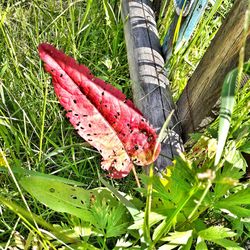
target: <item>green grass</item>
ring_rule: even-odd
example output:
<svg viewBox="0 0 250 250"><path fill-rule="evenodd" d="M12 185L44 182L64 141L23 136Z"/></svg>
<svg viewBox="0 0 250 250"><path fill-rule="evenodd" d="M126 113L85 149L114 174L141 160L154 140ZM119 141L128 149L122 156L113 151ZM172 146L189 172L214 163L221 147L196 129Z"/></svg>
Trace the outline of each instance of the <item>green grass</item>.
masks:
<svg viewBox="0 0 250 250"><path fill-rule="evenodd" d="M30 169L35 168L40 171L47 171L51 172L61 167L70 175L96 177L97 167L94 160L88 160L92 158L98 158L97 154L86 148L81 139L77 137L73 129L66 120L54 94L50 78L44 71L37 52L38 44L45 41L55 45L74 57L79 61L89 66L94 73L128 93L130 91L125 48L120 18L111 21L105 18L104 4L91 5L89 11L85 13L86 1L45 1L34 1L29 3L10 4L2 5L1 16L2 16L1 29L1 94L3 102L1 104L1 120L8 124L5 128L6 132L1 136L6 138L3 142L11 155L16 165L20 166L24 164ZM119 6L115 7L119 12ZM74 173L70 173L74 167Z"/></svg>
<svg viewBox="0 0 250 250"><path fill-rule="evenodd" d="M136 185L132 175L119 181L111 180L107 183L102 178L105 173L100 168L100 157L96 150L88 146L76 133L65 117L65 113L57 101L49 75L45 73L37 51L38 43L49 42L89 67L94 74L122 90L128 97L132 97L119 0L89 0L7 1L1 0L0 5L0 148L0 169L0 250L18 246L22 249L37 245L39 249L58 249L63 245L68 249L113 249L119 240L130 249L154 249L167 242L175 244L174 238L186 240L186 249L196 245L196 249L203 249L206 244L213 249L231 244L237 249L236 241L242 248L249 237L249 220L246 215L249 211L249 193L246 188L248 184L238 182L245 172L246 162L240 153L245 152L250 153L249 106L249 83L236 96L236 104L232 117L232 121L221 164L225 168L213 170L218 123L217 120L205 133L194 136L194 145L185 155L177 159L170 173L162 178L140 175L144 187L135 191ZM210 4L195 36L188 48L172 58L170 77L175 99L177 99L216 32L232 3L228 0L218 5L215 15L208 17L214 7ZM50 197L50 186L59 192L72 192L72 185L79 185L75 201L70 203L62 195ZM89 221L82 219L82 214L75 216L79 197L86 201ZM104 197L91 197L91 189L103 186L107 186ZM123 197L117 190L133 196L132 200ZM46 181L47 186L38 184L37 180ZM225 197L233 210L223 202ZM43 190L47 194L48 199L43 197ZM54 205L61 201L59 208ZM244 206L239 206L237 198ZM65 209L68 213L63 213L60 209ZM143 219L145 207L147 213Z"/></svg>
<svg viewBox="0 0 250 250"><path fill-rule="evenodd" d="M188 80L191 76L205 52L216 33L221 25L223 20L230 9L234 1L230 0L223 1L221 0L217 0L215 1L208 1L208 6L207 4L206 10L193 35L191 41L171 57L168 67L169 69L169 78L171 85L170 85L173 92L174 101L178 100L178 99L184 88ZM159 31L160 38L163 44L164 37L169 26L171 22L171 18L169 18L173 15L173 11L170 7L171 12L166 15L164 19L159 19L158 23ZM160 10L164 12L164 9Z"/></svg>
<svg viewBox="0 0 250 250"><path fill-rule="evenodd" d="M62 49L80 62L85 64L91 69L93 73L113 84L121 89L131 97L128 69L119 3L112 2L116 15L109 12L109 5L104 1L94 5L91 1L32 1L28 2L4 1L0 4L0 15L1 19L0 30L1 35L0 42L0 121L1 125L0 134L1 147L11 167L20 167L41 172L54 174L83 182L88 189L101 185L97 176L105 174L100 169L100 157L94 149L89 148L75 132L64 116L64 112L57 101L49 75L44 73L43 67L37 51L38 44L42 42L48 42ZM6 189L7 194L19 203L21 203L17 190L10 178L2 178L1 187ZM1 223L0 242L7 241L15 221L12 216L6 216L9 212L4 213L4 218L11 218L11 222ZM23 228L20 221L17 226L18 231ZM129 183L122 181L125 190ZM35 204L35 211L41 209Z"/></svg>

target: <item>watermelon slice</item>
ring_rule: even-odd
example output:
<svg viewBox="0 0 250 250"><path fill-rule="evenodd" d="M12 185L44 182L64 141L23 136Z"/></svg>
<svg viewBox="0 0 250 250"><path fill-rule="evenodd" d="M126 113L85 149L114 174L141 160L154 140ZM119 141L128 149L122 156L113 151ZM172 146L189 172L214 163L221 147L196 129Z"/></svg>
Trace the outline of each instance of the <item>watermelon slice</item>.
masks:
<svg viewBox="0 0 250 250"><path fill-rule="evenodd" d="M55 92L61 104L67 112L67 116L79 135L83 138L99 151L103 158L101 165L103 169L109 172L109 176L113 178L121 178L127 176L133 166L133 162L137 165L145 166L151 163L158 157L160 150L160 146L157 142L157 136L154 130L143 117L140 111L134 105L122 92L104 81L93 76L88 68L84 65L80 65L72 58L66 55L49 44L43 43L38 48L40 57L45 64L45 70L52 75L52 80Z"/></svg>

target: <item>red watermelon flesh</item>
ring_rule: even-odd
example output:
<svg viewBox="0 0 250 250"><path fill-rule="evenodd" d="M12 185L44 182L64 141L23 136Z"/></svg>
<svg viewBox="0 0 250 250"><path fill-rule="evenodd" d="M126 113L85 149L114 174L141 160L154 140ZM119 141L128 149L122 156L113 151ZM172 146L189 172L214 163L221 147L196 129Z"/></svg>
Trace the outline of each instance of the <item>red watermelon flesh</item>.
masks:
<svg viewBox="0 0 250 250"><path fill-rule="evenodd" d="M49 44L40 44L38 48L40 57L45 62L45 70L51 74L55 92L61 104L67 112L67 116L79 135L87 141L100 152L103 158L101 165L103 169L108 171L110 176L114 178L121 178L126 176L130 171L133 166L133 162L138 165L144 166L150 164L158 157L160 150L160 145L157 146L157 136L154 129L149 125L140 112L134 105L121 91L100 79L94 77L86 66L80 65L72 58L66 55Z"/></svg>

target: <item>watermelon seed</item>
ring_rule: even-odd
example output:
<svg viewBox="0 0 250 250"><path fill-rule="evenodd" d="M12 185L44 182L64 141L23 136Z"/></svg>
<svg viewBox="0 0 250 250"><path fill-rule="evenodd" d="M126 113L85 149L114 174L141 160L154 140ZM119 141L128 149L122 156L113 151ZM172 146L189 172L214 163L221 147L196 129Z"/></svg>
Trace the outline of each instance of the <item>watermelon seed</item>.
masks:
<svg viewBox="0 0 250 250"><path fill-rule="evenodd" d="M117 112L118 117L120 114L120 112Z"/></svg>
<svg viewBox="0 0 250 250"><path fill-rule="evenodd" d="M76 116L78 116L78 114L73 114Z"/></svg>
<svg viewBox="0 0 250 250"><path fill-rule="evenodd" d="M80 125L80 122L79 122L75 125L78 126Z"/></svg>
<svg viewBox="0 0 250 250"><path fill-rule="evenodd" d="M81 126L80 129L84 129L85 128Z"/></svg>
<svg viewBox="0 0 250 250"><path fill-rule="evenodd" d="M87 134L87 136L91 136L91 134Z"/></svg>
<svg viewBox="0 0 250 250"><path fill-rule="evenodd" d="M76 103L76 100L73 100L74 103Z"/></svg>
<svg viewBox="0 0 250 250"><path fill-rule="evenodd" d="M88 139L88 141L94 141L92 139Z"/></svg>
<svg viewBox="0 0 250 250"><path fill-rule="evenodd" d="M74 195L71 195L72 200L73 199L77 199L78 198Z"/></svg>
<svg viewBox="0 0 250 250"><path fill-rule="evenodd" d="M99 152L102 153L102 150L100 148Z"/></svg>
<svg viewBox="0 0 250 250"><path fill-rule="evenodd" d="M151 135L147 138L147 142L151 142L153 138L153 136Z"/></svg>
<svg viewBox="0 0 250 250"><path fill-rule="evenodd" d="M102 96L104 96L104 92L102 92Z"/></svg>
<svg viewBox="0 0 250 250"><path fill-rule="evenodd" d="M138 144L137 146L136 144L134 147L135 150L138 150L139 148Z"/></svg>
<svg viewBox="0 0 250 250"><path fill-rule="evenodd" d="M60 74L60 77L64 76L62 75L64 74Z"/></svg>
<svg viewBox="0 0 250 250"><path fill-rule="evenodd" d="M107 107L106 103L104 106L107 108Z"/></svg>
<svg viewBox="0 0 250 250"><path fill-rule="evenodd" d="M68 112L72 112L72 110L68 110Z"/></svg>
<svg viewBox="0 0 250 250"><path fill-rule="evenodd" d="M140 130L141 133L145 135L147 135L147 131L143 130Z"/></svg>
<svg viewBox="0 0 250 250"><path fill-rule="evenodd" d="M83 115L83 117L87 117L89 115Z"/></svg>
<svg viewBox="0 0 250 250"><path fill-rule="evenodd" d="M84 201L82 200L81 199L81 203L84 205Z"/></svg>
<svg viewBox="0 0 250 250"><path fill-rule="evenodd" d="M52 70L51 68L51 72L54 72L53 68Z"/></svg>
<svg viewBox="0 0 250 250"><path fill-rule="evenodd" d="M90 127L93 125L89 124L87 125Z"/></svg>
<svg viewBox="0 0 250 250"><path fill-rule="evenodd" d="M113 116L117 119L119 117L116 115Z"/></svg>

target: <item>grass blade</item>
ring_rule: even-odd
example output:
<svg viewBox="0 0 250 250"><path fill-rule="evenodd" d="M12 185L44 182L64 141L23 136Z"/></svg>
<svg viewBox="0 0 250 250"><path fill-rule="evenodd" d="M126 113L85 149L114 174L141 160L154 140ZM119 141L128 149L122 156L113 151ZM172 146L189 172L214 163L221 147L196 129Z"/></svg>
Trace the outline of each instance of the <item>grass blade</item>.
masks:
<svg viewBox="0 0 250 250"><path fill-rule="evenodd" d="M221 102L220 115L219 122L218 139L218 143L214 166L217 166L221 158L223 150L225 145L229 130L231 118L235 101L235 92L239 69L235 69L230 72L227 75L225 79L222 87ZM244 73L247 73L250 61L244 65L243 70Z"/></svg>
<svg viewBox="0 0 250 250"><path fill-rule="evenodd" d="M37 171L29 170L24 168L13 166L11 166L11 169L17 179L17 180L23 177L31 176L43 178L43 179L48 181L59 182L70 185L81 186L83 186L86 185L80 182L68 179L58 176L50 174L41 173ZM8 170L3 163L2 165L1 162L1 152L0 155L0 173L3 173L8 174Z"/></svg>
<svg viewBox="0 0 250 250"><path fill-rule="evenodd" d="M234 98L236 83L238 73L238 69L234 69L234 70L227 74L223 84L221 98L221 102L220 115L219 122L218 141L218 145L215 159L214 166L217 166L221 158L227 137L230 125L231 118L235 100Z"/></svg>
<svg viewBox="0 0 250 250"><path fill-rule="evenodd" d="M76 242L74 241L76 240L68 236L64 233L59 230L51 224L46 221L39 216L35 214L31 213L19 205L15 202L8 199L0 195L0 203L6 206L7 207L21 218L26 225L31 229L39 234L40 234L36 224L40 225L41 227L50 231L57 238L61 240L70 243ZM35 219L35 223L34 225L34 221Z"/></svg>

